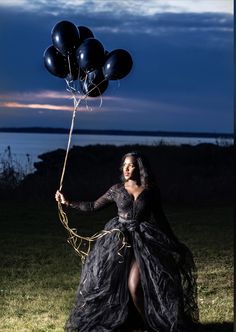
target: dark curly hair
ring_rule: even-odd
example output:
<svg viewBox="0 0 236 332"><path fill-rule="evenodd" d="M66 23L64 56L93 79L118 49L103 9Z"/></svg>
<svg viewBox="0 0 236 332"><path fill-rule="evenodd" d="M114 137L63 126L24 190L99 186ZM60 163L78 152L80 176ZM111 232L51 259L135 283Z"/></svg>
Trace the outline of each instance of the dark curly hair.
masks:
<svg viewBox="0 0 236 332"><path fill-rule="evenodd" d="M133 151L126 154L122 157L120 169L122 170L123 164L126 157L133 157L135 161L135 166L137 166L138 184L143 186L144 188L148 188L156 186L156 180L151 168L150 164L146 157L139 152L135 151ZM122 172L121 179L123 183L125 180Z"/></svg>

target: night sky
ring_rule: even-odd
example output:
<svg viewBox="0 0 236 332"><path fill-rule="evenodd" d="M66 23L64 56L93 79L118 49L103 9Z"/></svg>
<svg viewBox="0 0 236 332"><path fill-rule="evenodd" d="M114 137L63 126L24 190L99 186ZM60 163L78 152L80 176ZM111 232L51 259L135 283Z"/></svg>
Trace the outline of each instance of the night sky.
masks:
<svg viewBox="0 0 236 332"><path fill-rule="evenodd" d="M120 81L112 81L102 97L102 107L99 98L91 98L87 101L90 111L83 102L76 119L76 128L85 129L111 129L216 132L233 133L233 0L152 0L148 1L138 0L85 0L63 1L0 0L0 127L26 127L30 126L55 127L69 128L73 106L73 102L70 95L66 90L65 80L51 75L43 65L43 52L51 43L51 30L56 23L63 20L69 20L75 24L89 27L108 52L120 47L126 50L132 55L134 64L131 73Z"/></svg>

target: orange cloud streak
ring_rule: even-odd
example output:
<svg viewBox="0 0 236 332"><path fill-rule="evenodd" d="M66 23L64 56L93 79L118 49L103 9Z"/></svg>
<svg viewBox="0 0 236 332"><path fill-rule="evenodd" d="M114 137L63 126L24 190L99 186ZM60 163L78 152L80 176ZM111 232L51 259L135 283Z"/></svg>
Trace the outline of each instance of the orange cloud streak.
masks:
<svg viewBox="0 0 236 332"><path fill-rule="evenodd" d="M0 100L6 100L4 101L10 100L23 101L27 100L28 101L32 101L46 99L66 99L68 100L73 98L72 94L68 92L61 92L50 90L44 90L46 91L30 92L22 92L24 93L14 92L6 94L0 94ZM121 97L115 96L102 96L102 99L107 100L113 100L113 101L122 99ZM87 100L94 100L94 98L92 97L86 97ZM78 94L77 98L80 99ZM83 98L85 96L80 96L81 97Z"/></svg>
<svg viewBox="0 0 236 332"><path fill-rule="evenodd" d="M73 108L69 106L63 105L59 105L41 104L28 104L13 102L2 102L0 105L1 107L14 108L22 108L41 109L54 110L69 111L73 111ZM87 111L87 108L85 107L79 107L78 111Z"/></svg>

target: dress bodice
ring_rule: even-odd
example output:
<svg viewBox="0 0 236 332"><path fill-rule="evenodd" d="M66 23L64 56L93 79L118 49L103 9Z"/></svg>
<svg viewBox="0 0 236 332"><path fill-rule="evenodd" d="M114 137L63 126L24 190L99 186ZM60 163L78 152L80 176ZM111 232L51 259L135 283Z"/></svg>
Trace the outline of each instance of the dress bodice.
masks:
<svg viewBox="0 0 236 332"><path fill-rule="evenodd" d="M150 190L145 189L138 195L136 200L132 194L128 193L123 184L122 184L110 189L112 189L113 198L116 204L118 211L118 216L126 220L136 220L137 222L146 221L150 221L153 209L152 206L152 198L150 194Z"/></svg>
<svg viewBox="0 0 236 332"><path fill-rule="evenodd" d="M135 221L140 224L142 221L155 223L158 227L168 235L174 238L174 235L165 216L163 212L159 191L156 187L152 188L146 188L140 193L136 199L134 199L133 195L129 194L122 182L113 186L103 195L96 200L92 202L85 202L83 201L70 203L70 206L85 212L90 212L97 211L112 203L116 204L118 211L118 215L121 219L129 221L130 220Z"/></svg>

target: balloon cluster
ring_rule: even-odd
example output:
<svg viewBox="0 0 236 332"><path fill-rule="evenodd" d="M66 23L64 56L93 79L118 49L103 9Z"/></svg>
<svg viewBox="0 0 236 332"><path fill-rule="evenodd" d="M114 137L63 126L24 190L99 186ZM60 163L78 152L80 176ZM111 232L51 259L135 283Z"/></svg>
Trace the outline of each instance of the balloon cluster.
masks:
<svg viewBox="0 0 236 332"><path fill-rule="evenodd" d="M105 50L101 42L94 37L93 33L88 27L82 26L77 26L69 21L61 21L54 26L51 33L52 39L52 45L45 50L43 56L45 66L50 73L61 78L65 78L67 82L79 81L81 92L87 96L96 97L104 93L108 86L110 80L119 80L126 76L130 71L133 64L131 55L125 49L116 49L110 52Z"/></svg>

